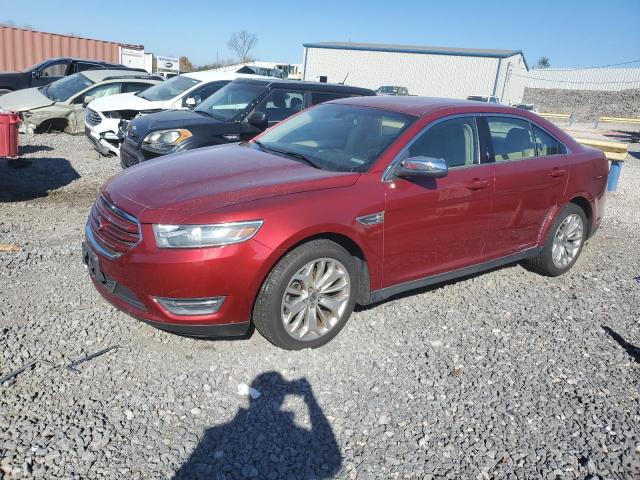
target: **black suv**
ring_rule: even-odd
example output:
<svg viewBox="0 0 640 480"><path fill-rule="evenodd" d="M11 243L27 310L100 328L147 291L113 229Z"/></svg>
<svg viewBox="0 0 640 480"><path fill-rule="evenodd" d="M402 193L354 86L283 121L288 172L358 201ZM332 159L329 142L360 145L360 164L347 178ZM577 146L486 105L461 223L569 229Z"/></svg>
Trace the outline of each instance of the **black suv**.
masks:
<svg viewBox="0 0 640 480"><path fill-rule="evenodd" d="M354 96L371 96L376 94L372 90L342 85L263 78L244 78L234 80L213 94L192 110L174 110L139 116L129 123L120 151L121 163L123 168L167 154L202 147L249 140L267 128L310 106L330 100Z"/></svg>
<svg viewBox="0 0 640 480"><path fill-rule="evenodd" d="M4 72L0 73L0 95L13 91L33 87L44 86L65 76L88 70L103 69L117 69L136 70L145 71L140 69L132 69L123 65L119 64L94 60L89 60L73 58L52 58L43 61L26 69L21 72Z"/></svg>

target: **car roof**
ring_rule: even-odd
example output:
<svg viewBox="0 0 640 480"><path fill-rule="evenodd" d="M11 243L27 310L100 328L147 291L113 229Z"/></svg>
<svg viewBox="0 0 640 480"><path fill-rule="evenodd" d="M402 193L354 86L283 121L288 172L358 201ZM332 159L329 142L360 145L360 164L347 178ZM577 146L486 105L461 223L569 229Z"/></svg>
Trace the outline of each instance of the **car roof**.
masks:
<svg viewBox="0 0 640 480"><path fill-rule="evenodd" d="M251 74L242 74L234 72L222 72L207 70L208 71L189 72L180 74L180 75L206 82L218 80L233 80L237 78L247 78L258 77L257 75ZM274 80L278 80L273 77L263 77L266 78L273 78Z"/></svg>
<svg viewBox="0 0 640 480"><path fill-rule="evenodd" d="M101 60L77 57L51 57L42 61L56 61L63 60L80 61L93 63L102 65L115 66L121 65L124 68L128 68L116 62L109 62Z"/></svg>
<svg viewBox="0 0 640 480"><path fill-rule="evenodd" d="M463 100L447 98L408 96L374 96L372 97L354 97L343 99L333 100L329 103L340 103L368 107L377 108L411 115L421 117L441 110L458 108L463 109L474 109L480 113L487 112L507 113L511 110L514 114L521 115L523 111L505 105L493 104L468 100Z"/></svg>
<svg viewBox="0 0 640 480"><path fill-rule="evenodd" d="M270 77L250 76L246 78L241 78L233 81L235 82L254 83L258 83L275 87L286 87L304 90L311 90L333 92L338 92L353 93L365 95L375 95L374 91L370 89L340 84L336 84L317 82L304 81L281 79L274 79Z"/></svg>
<svg viewBox="0 0 640 480"><path fill-rule="evenodd" d="M159 79L148 74L136 70L120 69L101 69L99 70L87 70L80 73L95 83L110 79L132 77L136 77L140 79L150 80Z"/></svg>

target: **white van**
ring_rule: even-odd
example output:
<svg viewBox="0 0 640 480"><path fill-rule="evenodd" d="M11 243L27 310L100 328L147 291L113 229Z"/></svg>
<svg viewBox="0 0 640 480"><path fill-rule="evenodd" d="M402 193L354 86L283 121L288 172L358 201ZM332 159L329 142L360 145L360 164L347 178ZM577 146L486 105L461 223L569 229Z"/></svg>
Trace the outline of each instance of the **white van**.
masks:
<svg viewBox="0 0 640 480"><path fill-rule="evenodd" d="M122 135L127 123L138 115L158 112L164 110L193 108L212 94L235 78L244 77L254 78L256 75L204 71L181 74L137 93L131 93L119 94L94 100L88 106L85 118L85 133L91 141L98 152L104 155L119 154L119 147L122 140Z"/></svg>

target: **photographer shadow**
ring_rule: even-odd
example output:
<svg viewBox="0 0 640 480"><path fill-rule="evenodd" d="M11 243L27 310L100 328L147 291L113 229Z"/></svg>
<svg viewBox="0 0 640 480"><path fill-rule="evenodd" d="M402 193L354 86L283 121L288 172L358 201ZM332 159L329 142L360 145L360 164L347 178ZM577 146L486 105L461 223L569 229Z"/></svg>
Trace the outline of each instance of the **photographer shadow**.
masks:
<svg viewBox="0 0 640 480"><path fill-rule="evenodd" d="M257 399L251 398L249 409L241 408L232 421L208 429L197 447L175 475L174 479L229 479L244 478L277 479L324 479L333 477L341 468L342 461L338 444L328 421L317 402L310 386L306 379L288 382L277 372L266 372L255 378L251 387L262 393ZM309 430L294 423L295 413L282 410L285 398L289 395L300 396L307 406L311 426Z"/></svg>

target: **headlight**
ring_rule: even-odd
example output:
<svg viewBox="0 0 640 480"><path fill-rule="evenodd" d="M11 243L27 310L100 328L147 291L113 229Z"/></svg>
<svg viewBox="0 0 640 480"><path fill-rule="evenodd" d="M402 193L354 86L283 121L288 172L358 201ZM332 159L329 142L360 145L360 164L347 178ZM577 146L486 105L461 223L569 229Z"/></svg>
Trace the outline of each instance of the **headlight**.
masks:
<svg viewBox="0 0 640 480"><path fill-rule="evenodd" d="M243 242L252 238L263 224L263 220L256 220L254 221L226 223L207 225L175 225L155 224L153 227L156 243L159 248L179 248L212 247L233 244Z"/></svg>
<svg viewBox="0 0 640 480"><path fill-rule="evenodd" d="M174 130L163 130L150 133L143 140L148 148L162 151L167 150L179 144L192 136L192 133L186 129L176 129Z"/></svg>

